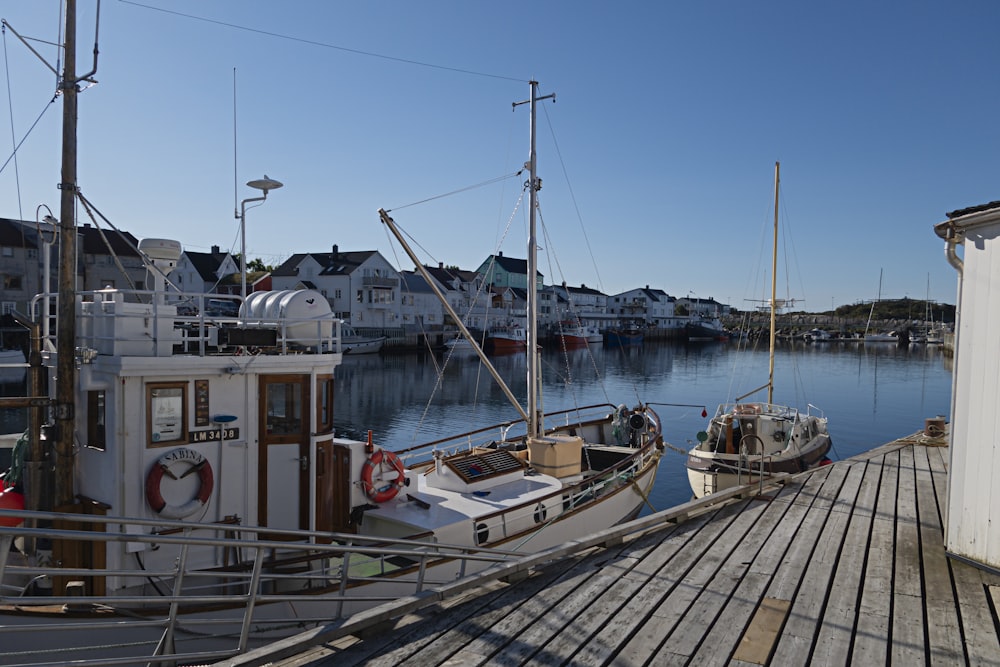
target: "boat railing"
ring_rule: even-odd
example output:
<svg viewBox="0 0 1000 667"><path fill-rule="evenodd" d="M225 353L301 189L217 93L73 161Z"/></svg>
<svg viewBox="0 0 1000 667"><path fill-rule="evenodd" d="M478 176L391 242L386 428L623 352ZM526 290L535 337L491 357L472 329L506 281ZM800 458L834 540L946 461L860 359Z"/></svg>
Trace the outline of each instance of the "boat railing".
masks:
<svg viewBox="0 0 1000 667"><path fill-rule="evenodd" d="M211 354L230 354L237 349L286 353L293 352L341 352L341 320L330 314L314 317L264 317L240 314L240 296L206 293L167 294L146 290L105 289L77 293L78 346L85 357L97 355L170 356L178 353L205 356ZM44 307L49 304L49 318L55 309L56 294L39 294L30 305L36 321L45 321ZM50 320L50 326L42 328L46 350L55 350L57 329Z"/></svg>
<svg viewBox="0 0 1000 667"><path fill-rule="evenodd" d="M408 465L416 465L433 461L436 452L445 456L472 451L477 448L491 448L523 439L527 432L527 426L523 419L516 419L484 427L395 451L401 460ZM565 428L600 421L616 410L616 406L609 404L596 404L545 413L545 423L547 428Z"/></svg>
<svg viewBox="0 0 1000 667"><path fill-rule="evenodd" d="M425 541L255 527L49 512L0 510L0 662L58 664L69 655L77 665L148 664L151 656L169 656L172 662L220 660L247 650L252 628L255 637L281 636L281 625L300 627L322 623L357 612L351 603L377 604L453 581L454 575L432 575L431 565L447 560L460 575L520 555L507 551ZM167 549L175 556L170 567L130 569L120 564L116 567L60 567L48 558L28 558L30 545L44 543L128 543L130 550ZM107 647L108 632L130 628L148 627L147 641L116 647L117 658L88 660L88 651ZM58 625L61 639L74 632L72 653L47 646L44 637L54 626L42 616L67 612L67 618ZM4 635L38 633L38 649L12 656L3 653ZM239 555L230 565L208 569L193 566L204 551L220 549ZM224 640L210 651L193 651L196 642L180 645L180 638L206 634ZM295 603L297 612L292 619L264 612L270 605ZM143 532L156 525L157 533ZM137 654L126 658L129 649Z"/></svg>

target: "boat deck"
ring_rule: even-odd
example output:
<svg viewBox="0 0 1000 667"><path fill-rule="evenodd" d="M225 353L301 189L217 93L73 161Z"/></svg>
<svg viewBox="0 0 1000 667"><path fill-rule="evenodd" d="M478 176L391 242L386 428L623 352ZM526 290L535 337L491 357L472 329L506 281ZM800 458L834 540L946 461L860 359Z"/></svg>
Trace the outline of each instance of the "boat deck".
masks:
<svg viewBox="0 0 1000 667"><path fill-rule="evenodd" d="M946 492L948 451L943 438L933 440L918 434L764 488L759 496L733 490L638 520L645 530L636 535L604 530L602 545L589 538L560 559L544 563L531 556L531 574L510 585L492 581L475 589L460 586L401 601L396 617L376 610L281 642L231 660L228 664L319 665L656 665L965 664L1000 665L1000 576L945 556L942 521Z"/></svg>

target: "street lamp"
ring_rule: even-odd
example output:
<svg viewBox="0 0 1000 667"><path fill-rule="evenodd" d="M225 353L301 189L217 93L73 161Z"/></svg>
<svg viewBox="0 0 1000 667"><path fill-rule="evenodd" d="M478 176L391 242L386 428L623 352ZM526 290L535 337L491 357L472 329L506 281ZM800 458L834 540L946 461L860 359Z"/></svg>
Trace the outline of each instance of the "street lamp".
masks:
<svg viewBox="0 0 1000 667"><path fill-rule="evenodd" d="M246 185L252 188L263 191L263 195L259 197L249 198L242 200L240 212L241 250L241 294L242 302L245 303L247 295L246 279L247 273L247 265L245 235L245 218L246 204L252 202L263 202L267 197L268 191L283 187L282 183L272 179L265 175L263 179L249 181ZM246 311L244 307L244 323L245 321Z"/></svg>

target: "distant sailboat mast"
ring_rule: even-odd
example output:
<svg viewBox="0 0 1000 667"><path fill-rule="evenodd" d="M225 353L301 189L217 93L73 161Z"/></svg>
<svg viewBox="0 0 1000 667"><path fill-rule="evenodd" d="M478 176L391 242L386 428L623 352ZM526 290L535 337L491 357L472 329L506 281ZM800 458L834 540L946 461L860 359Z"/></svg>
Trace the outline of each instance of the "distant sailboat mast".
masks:
<svg viewBox="0 0 1000 667"><path fill-rule="evenodd" d="M776 280L778 241L779 204L780 162L775 162L774 194L774 227L772 257L772 278L770 312L769 369L768 394L768 405L773 403L774 372L775 358L776 330Z"/></svg>
<svg viewBox="0 0 1000 667"><path fill-rule="evenodd" d="M872 304L868 320L865 331L865 336L869 335L869 330L873 316L875 307L880 300L881 296L882 283L883 277L883 270L884 269L880 268L880 274L878 291L876 300Z"/></svg>

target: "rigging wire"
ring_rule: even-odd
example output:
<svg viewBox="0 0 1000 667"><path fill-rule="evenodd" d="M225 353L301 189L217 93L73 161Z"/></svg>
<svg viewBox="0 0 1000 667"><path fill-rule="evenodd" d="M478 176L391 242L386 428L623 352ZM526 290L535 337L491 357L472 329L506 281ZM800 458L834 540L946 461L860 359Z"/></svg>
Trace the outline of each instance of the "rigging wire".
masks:
<svg viewBox="0 0 1000 667"><path fill-rule="evenodd" d="M7 34L6 25L2 25L3 40L4 62L6 84L10 121L11 139L12 147L17 144L16 140L13 105L12 101L11 84L7 46ZM16 189L18 204L18 215L19 219L23 218L23 214L21 196L18 164L16 158L17 152L15 147L12 157L14 160L14 170Z"/></svg>
<svg viewBox="0 0 1000 667"><path fill-rule="evenodd" d="M526 82L525 78L500 75L429 63L371 52L293 36L194 15L159 7L155 7L131 0L118 0L122 3L149 10L157 11L189 19L276 38L343 52L405 64L483 77L520 82Z"/></svg>
<svg viewBox="0 0 1000 667"><path fill-rule="evenodd" d="M437 200L496 183L512 178L518 177L524 170L519 171L490 179L476 184L471 185L455 190L437 195L421 200L391 208L387 208L385 212L391 212Z"/></svg>
<svg viewBox="0 0 1000 667"><path fill-rule="evenodd" d="M547 110L547 105L541 105L550 132L557 157L564 176L571 200L573 204L584 240L594 268L598 283L598 289L603 291L603 281L600 274L598 264L594 255L583 221L578 202L576 198L560 148L549 116Z"/></svg>

